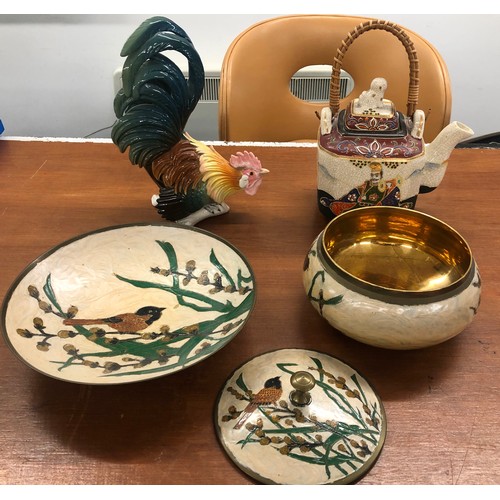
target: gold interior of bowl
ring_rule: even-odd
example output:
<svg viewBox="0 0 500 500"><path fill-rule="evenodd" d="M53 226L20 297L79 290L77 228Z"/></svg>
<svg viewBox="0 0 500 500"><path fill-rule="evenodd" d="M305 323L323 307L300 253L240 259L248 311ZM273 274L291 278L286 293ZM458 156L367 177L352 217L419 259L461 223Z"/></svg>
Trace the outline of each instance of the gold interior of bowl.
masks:
<svg viewBox="0 0 500 500"><path fill-rule="evenodd" d="M367 284L385 289L406 292L432 292L446 289L457 284L466 278L472 265L472 255L468 244L454 229L437 219L417 211L395 207L368 207L345 212L330 222L324 231L322 245L327 258L331 264L346 275Z"/></svg>

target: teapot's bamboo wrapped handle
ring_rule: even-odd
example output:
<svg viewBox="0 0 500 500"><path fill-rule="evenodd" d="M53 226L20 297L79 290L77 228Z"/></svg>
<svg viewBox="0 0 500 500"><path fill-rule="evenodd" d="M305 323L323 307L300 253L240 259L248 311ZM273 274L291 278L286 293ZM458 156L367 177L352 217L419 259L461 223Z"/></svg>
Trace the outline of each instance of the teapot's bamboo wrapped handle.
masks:
<svg viewBox="0 0 500 500"><path fill-rule="evenodd" d="M417 108L419 88L419 66L417 54L412 41L402 28L396 24L382 20L371 20L361 24L351 31L343 41L337 50L337 54L334 61L330 83L330 106L333 115L339 111L340 105L340 73L344 56L347 50L356 38L367 31L375 29L388 31L399 39L405 48L408 56L410 69L410 76L407 105L407 115L411 117Z"/></svg>

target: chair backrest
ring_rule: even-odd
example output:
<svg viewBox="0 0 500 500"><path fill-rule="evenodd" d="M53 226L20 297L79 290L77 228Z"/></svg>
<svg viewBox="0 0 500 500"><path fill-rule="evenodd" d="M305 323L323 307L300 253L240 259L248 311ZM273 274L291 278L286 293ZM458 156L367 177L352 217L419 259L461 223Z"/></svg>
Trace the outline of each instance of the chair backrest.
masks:
<svg viewBox="0 0 500 500"><path fill-rule="evenodd" d="M350 31L369 18L337 15L294 15L272 18L255 24L239 35L228 48L223 62L219 96L219 138L226 141L285 141L316 140L319 126L318 112L329 103L309 103L294 96L289 87L290 79L298 70L311 65L333 65L337 49ZM406 113L410 72L407 52L399 39L390 33L380 30L373 30L363 34L347 49L341 68L351 75L354 81L354 87L351 93L339 102L342 109L363 91L369 89L373 78L382 77L387 80L386 98L394 102L397 109ZM423 110L426 116L424 138L429 143L449 123L451 111L451 90L448 72L442 57L430 43L415 32L403 28L415 46L419 64L419 96L417 108Z"/></svg>

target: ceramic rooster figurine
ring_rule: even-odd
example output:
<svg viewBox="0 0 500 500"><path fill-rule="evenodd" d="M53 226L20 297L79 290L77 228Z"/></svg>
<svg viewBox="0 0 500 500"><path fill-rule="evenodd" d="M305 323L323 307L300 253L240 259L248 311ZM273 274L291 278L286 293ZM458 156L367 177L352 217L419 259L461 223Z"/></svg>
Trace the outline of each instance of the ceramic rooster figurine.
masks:
<svg viewBox="0 0 500 500"><path fill-rule="evenodd" d="M129 38L122 49L121 56L126 57L122 74L123 87L115 97L114 108L117 119L112 130L112 139L123 154L129 147L129 158L132 164L143 166L159 188L159 195L153 196L153 203L162 217L184 224L193 225L206 218L228 212L229 208L225 201L229 195L242 190L251 196L256 193L262 181L262 175L268 172L253 153L244 151L231 156L229 162L212 147L194 139L185 131L186 122L200 99L204 85L204 68L199 55L185 31L168 18L154 17L143 22ZM187 79L175 63L162 53L168 50L177 51L187 58L189 74Z"/></svg>

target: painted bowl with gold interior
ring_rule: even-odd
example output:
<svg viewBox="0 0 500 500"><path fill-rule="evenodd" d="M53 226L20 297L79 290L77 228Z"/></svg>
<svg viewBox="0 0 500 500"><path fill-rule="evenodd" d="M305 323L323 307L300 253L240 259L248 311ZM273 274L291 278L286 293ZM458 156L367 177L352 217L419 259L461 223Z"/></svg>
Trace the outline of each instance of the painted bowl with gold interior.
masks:
<svg viewBox="0 0 500 500"><path fill-rule="evenodd" d="M471 323L478 309L481 291L481 281L478 268L468 243L455 229L438 219L418 211L398 207L374 206L360 208L345 212L331 221L314 241L304 261L303 282L307 296L314 307L336 330L358 341L378 347L393 349L417 349L439 344L459 334Z"/></svg>

